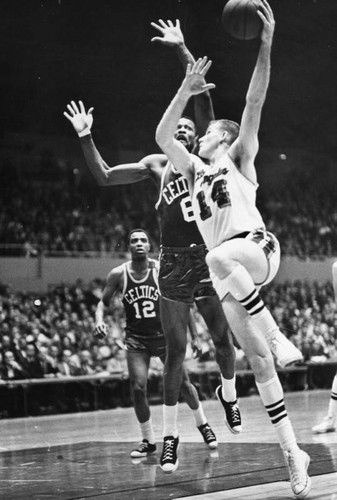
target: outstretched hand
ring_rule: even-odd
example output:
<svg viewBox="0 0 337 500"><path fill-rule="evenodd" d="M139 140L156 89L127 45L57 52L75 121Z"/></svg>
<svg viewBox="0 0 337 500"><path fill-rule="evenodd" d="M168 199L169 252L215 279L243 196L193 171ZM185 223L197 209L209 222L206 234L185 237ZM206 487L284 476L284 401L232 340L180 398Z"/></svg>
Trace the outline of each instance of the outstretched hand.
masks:
<svg viewBox="0 0 337 500"><path fill-rule="evenodd" d="M271 8L267 0L261 0L261 3L257 11L257 12L263 23L263 26L261 34L261 39L263 42L271 44L275 27L275 21L273 13Z"/></svg>
<svg viewBox="0 0 337 500"><path fill-rule="evenodd" d="M180 26L180 22L177 18L175 26L169 19L166 24L162 19L159 19L158 24L151 22L151 26L157 29L162 35L162 37L158 36L151 39L151 42L159 41L161 43L170 47L177 46L184 43L184 38Z"/></svg>
<svg viewBox="0 0 337 500"><path fill-rule="evenodd" d="M86 112L83 102L79 100L78 105L72 100L70 105L69 103L67 106L69 113L65 112L63 113L66 118L71 122L76 132L79 133L87 128L91 129L93 122L93 106Z"/></svg>
<svg viewBox="0 0 337 500"><path fill-rule="evenodd" d="M181 89L183 92L187 92L190 95L197 95L207 91L215 88L215 84L205 82L205 77L213 61L208 60L206 56L198 59L194 64L188 64L184 81L183 81Z"/></svg>

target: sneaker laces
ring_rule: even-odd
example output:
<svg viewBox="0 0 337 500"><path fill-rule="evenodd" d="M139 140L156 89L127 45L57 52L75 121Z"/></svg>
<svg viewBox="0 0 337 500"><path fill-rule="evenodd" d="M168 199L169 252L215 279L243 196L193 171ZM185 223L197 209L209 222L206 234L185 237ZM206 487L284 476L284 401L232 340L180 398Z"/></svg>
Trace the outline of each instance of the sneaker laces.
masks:
<svg viewBox="0 0 337 500"><path fill-rule="evenodd" d="M241 421L240 416L239 407L238 409L237 403L229 403L231 415L231 419L234 425L234 423L236 423L240 424Z"/></svg>
<svg viewBox="0 0 337 500"><path fill-rule="evenodd" d="M305 482L305 478L301 472L300 468L296 461L295 457L293 453L289 452L288 455L289 472L291 481L294 485L297 485L302 483Z"/></svg>
<svg viewBox="0 0 337 500"><path fill-rule="evenodd" d="M169 461L173 460L173 453L174 443L174 439L169 439L165 441L164 449L162 459L162 461L170 460Z"/></svg>
<svg viewBox="0 0 337 500"><path fill-rule="evenodd" d="M143 441L144 442L141 442L139 446L137 451L142 452L147 450L148 448L148 443Z"/></svg>
<svg viewBox="0 0 337 500"><path fill-rule="evenodd" d="M205 439L208 441L214 440L214 434L210 427L208 426L207 426L202 429L202 434L203 434Z"/></svg>

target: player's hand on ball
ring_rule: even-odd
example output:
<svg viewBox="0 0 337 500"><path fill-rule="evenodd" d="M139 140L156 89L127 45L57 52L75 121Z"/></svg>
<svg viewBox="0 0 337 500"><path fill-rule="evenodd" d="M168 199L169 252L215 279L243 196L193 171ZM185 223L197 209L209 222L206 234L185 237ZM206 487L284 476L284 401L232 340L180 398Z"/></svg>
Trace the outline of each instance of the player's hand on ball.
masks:
<svg viewBox="0 0 337 500"><path fill-rule="evenodd" d="M275 27L275 23L274 16L272 10L270 6L266 0L261 0L261 4L257 12L263 23L263 28L261 34L261 40L268 43L271 43Z"/></svg>
<svg viewBox="0 0 337 500"><path fill-rule="evenodd" d="M71 122L75 130L78 134L87 128L91 129L93 122L93 106L86 112L83 102L79 100L78 105L74 102L76 101L71 101L71 103L67 105L68 112L63 113L66 118Z"/></svg>
<svg viewBox="0 0 337 500"><path fill-rule="evenodd" d="M94 334L95 337L102 339L106 337L108 329L107 330L107 325L103 322L99 323L97 323L95 327Z"/></svg>

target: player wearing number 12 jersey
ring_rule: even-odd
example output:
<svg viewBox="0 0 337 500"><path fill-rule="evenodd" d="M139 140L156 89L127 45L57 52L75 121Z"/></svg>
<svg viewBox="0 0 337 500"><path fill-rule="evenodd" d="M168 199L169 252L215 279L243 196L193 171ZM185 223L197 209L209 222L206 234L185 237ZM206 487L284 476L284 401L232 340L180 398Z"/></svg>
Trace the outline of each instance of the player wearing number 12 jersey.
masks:
<svg viewBox="0 0 337 500"><path fill-rule="evenodd" d="M128 246L132 259L112 269L108 275L102 297L97 306L96 317L95 335L99 337L105 337L107 328L104 319L104 314L110 303L112 297L116 294L120 294L124 306L126 319L125 336L125 342L132 397L143 440L139 447L131 451L131 457L136 458L144 457L156 451L155 440L147 397L147 383L150 358L157 355L164 364L166 353L166 345L160 319L159 308L158 273L158 261L149 258L150 245L147 233L141 229L135 229L129 233ZM217 440L207 421L195 387L190 382L186 371L183 367L181 390L181 394L193 412L196 424L207 446L212 449L217 447Z"/></svg>

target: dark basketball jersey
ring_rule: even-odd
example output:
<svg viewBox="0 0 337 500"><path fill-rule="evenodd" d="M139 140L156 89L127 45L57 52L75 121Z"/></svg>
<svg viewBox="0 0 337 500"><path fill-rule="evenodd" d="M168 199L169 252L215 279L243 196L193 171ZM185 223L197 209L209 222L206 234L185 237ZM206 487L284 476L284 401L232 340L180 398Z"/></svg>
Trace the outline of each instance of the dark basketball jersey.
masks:
<svg viewBox="0 0 337 500"><path fill-rule="evenodd" d="M165 247L187 247L193 244L202 244L203 240L197 227L194 216L187 180L178 172L177 172L169 161L163 173L161 183L160 196L155 208L159 211L161 228L161 244Z"/></svg>
<svg viewBox="0 0 337 500"><path fill-rule="evenodd" d="M150 258L148 272L143 280L137 280L131 276L130 271L131 260L127 262L123 265L124 275L124 286L122 294L122 301L125 309L126 321L126 334L132 334L146 336L154 335L162 331L159 315L159 298L156 262Z"/></svg>

